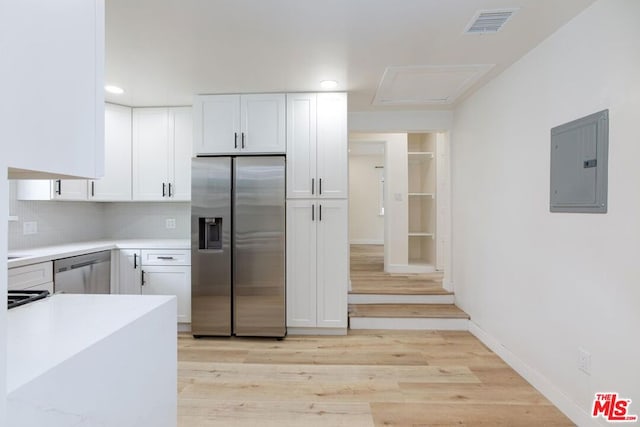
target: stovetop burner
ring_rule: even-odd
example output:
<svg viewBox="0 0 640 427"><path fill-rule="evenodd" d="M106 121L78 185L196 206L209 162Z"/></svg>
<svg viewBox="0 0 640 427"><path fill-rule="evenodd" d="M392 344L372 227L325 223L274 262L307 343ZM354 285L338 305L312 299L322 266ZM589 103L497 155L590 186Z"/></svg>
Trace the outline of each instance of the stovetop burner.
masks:
<svg viewBox="0 0 640 427"><path fill-rule="evenodd" d="M8 290L8 309L13 308L47 297L50 293L46 290Z"/></svg>

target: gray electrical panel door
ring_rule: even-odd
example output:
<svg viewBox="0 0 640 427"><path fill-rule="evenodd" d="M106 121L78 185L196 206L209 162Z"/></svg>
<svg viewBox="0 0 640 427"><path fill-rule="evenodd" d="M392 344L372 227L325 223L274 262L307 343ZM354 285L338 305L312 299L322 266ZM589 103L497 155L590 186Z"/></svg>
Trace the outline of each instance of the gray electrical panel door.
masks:
<svg viewBox="0 0 640 427"><path fill-rule="evenodd" d="M551 170L550 212L601 213L607 213L607 169L608 147L608 109L551 129Z"/></svg>

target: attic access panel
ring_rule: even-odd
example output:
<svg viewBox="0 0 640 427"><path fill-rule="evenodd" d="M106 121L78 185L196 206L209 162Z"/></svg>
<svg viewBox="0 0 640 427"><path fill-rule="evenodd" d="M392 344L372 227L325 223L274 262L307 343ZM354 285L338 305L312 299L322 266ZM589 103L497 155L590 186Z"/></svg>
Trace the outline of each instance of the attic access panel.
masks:
<svg viewBox="0 0 640 427"><path fill-rule="evenodd" d="M551 129L551 165L550 212L595 213L607 213L608 113L608 109L599 112Z"/></svg>

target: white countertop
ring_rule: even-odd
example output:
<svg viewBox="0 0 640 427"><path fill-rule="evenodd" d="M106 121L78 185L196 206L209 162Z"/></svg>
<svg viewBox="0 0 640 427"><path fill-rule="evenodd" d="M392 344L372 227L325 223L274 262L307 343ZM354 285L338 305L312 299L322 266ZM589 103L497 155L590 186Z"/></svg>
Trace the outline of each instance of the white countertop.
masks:
<svg viewBox="0 0 640 427"><path fill-rule="evenodd" d="M115 249L190 249L190 241L187 239L132 239L128 240L105 240L82 242L68 244L9 251L8 256L17 258L8 260L7 267L10 268L39 263L93 252Z"/></svg>
<svg viewBox="0 0 640 427"><path fill-rule="evenodd" d="M7 393L10 393L108 336L164 304L174 303L175 296L100 295L57 294L45 299L8 310L7 315Z"/></svg>

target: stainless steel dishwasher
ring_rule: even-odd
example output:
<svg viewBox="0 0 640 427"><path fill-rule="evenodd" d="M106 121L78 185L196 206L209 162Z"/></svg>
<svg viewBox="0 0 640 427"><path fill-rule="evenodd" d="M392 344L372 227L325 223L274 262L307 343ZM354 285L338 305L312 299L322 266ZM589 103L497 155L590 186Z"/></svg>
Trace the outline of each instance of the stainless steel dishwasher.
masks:
<svg viewBox="0 0 640 427"><path fill-rule="evenodd" d="M78 294L110 294L111 251L102 251L83 255L55 260L53 265L54 269L54 291L58 292Z"/></svg>

